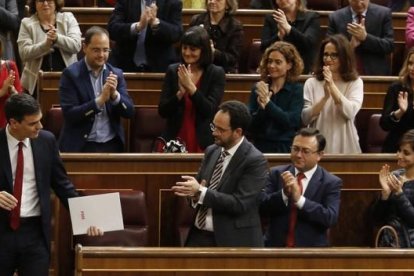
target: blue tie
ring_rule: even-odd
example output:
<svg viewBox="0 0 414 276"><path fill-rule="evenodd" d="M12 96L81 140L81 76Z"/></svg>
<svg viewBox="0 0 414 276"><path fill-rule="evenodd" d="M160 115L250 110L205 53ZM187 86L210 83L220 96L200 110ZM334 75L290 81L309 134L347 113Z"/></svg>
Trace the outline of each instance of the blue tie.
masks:
<svg viewBox="0 0 414 276"><path fill-rule="evenodd" d="M135 65L139 67L140 66L144 64L146 64L146 59L145 40L147 27L144 27L140 32L138 35L135 53L134 54L134 61ZM150 1L148 0L141 0L141 15L144 11L145 13L146 5L150 6Z"/></svg>

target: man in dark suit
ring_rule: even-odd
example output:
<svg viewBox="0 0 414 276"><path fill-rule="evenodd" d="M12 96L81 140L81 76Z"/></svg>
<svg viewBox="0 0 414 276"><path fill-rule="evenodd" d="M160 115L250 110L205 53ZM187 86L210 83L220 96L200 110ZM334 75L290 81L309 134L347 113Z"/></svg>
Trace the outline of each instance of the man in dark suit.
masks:
<svg viewBox="0 0 414 276"><path fill-rule="evenodd" d="M116 4L107 26L111 40L115 41L116 44L110 58L110 62L116 66L121 68L125 71L140 72L165 72L168 65L176 62L177 58L175 51L174 44L180 40L183 31L182 26L181 14L182 10L182 1L176 0L158 0L154 1L142 0L118 0Z"/></svg>
<svg viewBox="0 0 414 276"><path fill-rule="evenodd" d="M269 247L303 247L328 246L327 230L337 222L340 202L340 191L342 184L342 180L328 172L317 164L321 158L326 142L324 137L317 129L305 128L300 130L293 140L291 151L292 165L283 165L271 168L266 183L266 187L262 194L260 210L262 214L269 217L269 225L265 237L265 245Z"/></svg>
<svg viewBox="0 0 414 276"><path fill-rule="evenodd" d="M263 186L267 169L267 163L262 153L255 148L244 136L246 130L250 123L251 119L248 109L243 103L236 101L229 101L221 104L211 126L215 143L207 148L201 167L196 177L182 175L183 181L177 183L172 188L176 195L190 198L193 207L197 209L194 225L191 229L186 242L186 246L263 247L261 223L258 211L259 204L258 197Z"/></svg>
<svg viewBox="0 0 414 276"><path fill-rule="evenodd" d="M350 5L334 12L329 17L329 23L327 35L339 34L343 34L348 37L355 51L358 63L358 70L361 75L390 75L391 71L387 56L393 52L394 46L394 35L392 23L392 15L390 9L379 5L373 4L368 0L349 0Z"/></svg>
<svg viewBox="0 0 414 276"><path fill-rule="evenodd" d="M0 275L12 276L17 269L19 276L35 275L40 276L48 276L50 254L51 213L50 204L50 189L52 188L56 195L67 208L69 198L78 196L73 185L68 178L59 154L55 138L50 132L42 131L42 125L40 121L42 116L38 102L28 94L15 94L8 99L5 106L5 112L8 123L5 129L0 130L0 152L2 159L0 167ZM95 227L91 227L87 230L89 235L102 235L101 231Z"/></svg>
<svg viewBox="0 0 414 276"><path fill-rule="evenodd" d="M59 140L61 152L124 152L124 131L119 118L131 118L134 113L133 102L127 92L125 79L121 70L106 63L110 52L108 32L104 29L99 27L92 27L86 31L83 49L85 57L64 70L60 81L59 94L64 120L63 128Z"/></svg>

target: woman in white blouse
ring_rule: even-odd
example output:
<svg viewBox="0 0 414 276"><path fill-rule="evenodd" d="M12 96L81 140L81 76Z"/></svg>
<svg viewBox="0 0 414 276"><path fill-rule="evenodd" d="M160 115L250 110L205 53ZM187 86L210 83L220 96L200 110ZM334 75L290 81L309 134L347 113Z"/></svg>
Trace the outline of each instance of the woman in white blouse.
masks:
<svg viewBox="0 0 414 276"><path fill-rule="evenodd" d="M27 92L33 95L35 91L39 70L48 71L60 71L77 61L77 54L81 49L81 32L77 21L72 13L68 12L60 12L63 5L63 0L31 0L29 5L32 16L22 20L17 42L19 49L19 53L24 65L21 79L22 85Z"/></svg>
<svg viewBox="0 0 414 276"><path fill-rule="evenodd" d="M356 70L356 64L354 54L348 40L342 35L334 35L327 38L322 42L315 68L315 76L306 81L304 87L304 108L302 111L302 122L307 125L317 128L326 137L327 143L325 150L326 153L361 153L358 134L354 122L355 117L362 105L363 99L363 83Z"/></svg>

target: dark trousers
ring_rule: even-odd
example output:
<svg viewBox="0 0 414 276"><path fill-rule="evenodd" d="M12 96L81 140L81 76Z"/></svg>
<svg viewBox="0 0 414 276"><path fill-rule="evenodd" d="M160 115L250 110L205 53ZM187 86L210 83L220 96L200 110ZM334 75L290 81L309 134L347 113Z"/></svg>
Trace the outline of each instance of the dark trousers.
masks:
<svg viewBox="0 0 414 276"><path fill-rule="evenodd" d="M82 152L99 153L119 153L124 151L123 144L120 138L116 137L111 140L107 142L103 143L91 142L87 142L83 148Z"/></svg>
<svg viewBox="0 0 414 276"><path fill-rule="evenodd" d="M215 238L214 232L202 230L198 229L197 227L193 226L189 233L187 240L185 244L186 247L216 247L217 245Z"/></svg>
<svg viewBox="0 0 414 276"><path fill-rule="evenodd" d="M11 230L8 225L7 225L0 230L0 275L12 276L16 270L19 276L30 276L34 275L39 276L48 276L50 255L43 235L41 221L40 217L33 218L21 219L21 226L15 231Z"/></svg>

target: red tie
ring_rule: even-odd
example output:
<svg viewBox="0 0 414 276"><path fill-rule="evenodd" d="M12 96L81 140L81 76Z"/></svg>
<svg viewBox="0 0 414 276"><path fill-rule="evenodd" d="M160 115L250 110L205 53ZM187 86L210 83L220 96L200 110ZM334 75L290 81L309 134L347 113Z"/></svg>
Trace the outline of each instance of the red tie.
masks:
<svg viewBox="0 0 414 276"><path fill-rule="evenodd" d="M17 230L19 228L20 224L20 220L21 198L22 192L23 176L24 160L22 147L24 146L23 142L19 142L18 147L17 162L15 176L15 180L13 190L13 195L18 201L17 205L11 212L10 222L10 226L13 230Z"/></svg>
<svg viewBox="0 0 414 276"><path fill-rule="evenodd" d="M290 209L289 226L286 244L287 247L294 247L295 245L295 229L297 218L297 208L293 201L293 200L290 199ZM298 173L297 176L297 180L299 187L301 195L302 193L303 188L302 185L302 179L306 177L303 173Z"/></svg>
<svg viewBox="0 0 414 276"><path fill-rule="evenodd" d="M361 54L358 46L355 50L356 64L357 70L360 75L364 75L365 74L363 62L362 58L362 54ZM358 13L356 17L358 25L359 24L361 24L361 22L365 15Z"/></svg>

